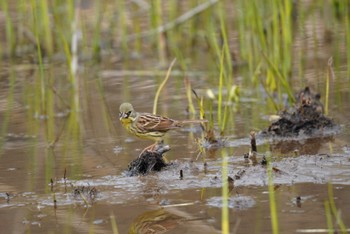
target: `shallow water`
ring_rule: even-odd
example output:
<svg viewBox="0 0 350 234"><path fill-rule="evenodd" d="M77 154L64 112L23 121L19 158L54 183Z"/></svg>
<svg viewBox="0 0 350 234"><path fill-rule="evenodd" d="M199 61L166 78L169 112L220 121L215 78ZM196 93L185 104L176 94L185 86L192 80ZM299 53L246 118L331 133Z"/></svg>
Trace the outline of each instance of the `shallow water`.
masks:
<svg viewBox="0 0 350 234"><path fill-rule="evenodd" d="M229 207L230 227L232 233L271 233L271 228L267 173L265 167L247 165L242 156L250 150L249 132L262 130L269 125L268 117L275 112L262 89L246 81L249 74L244 65L235 71L235 82L240 88L240 103L230 105L233 113L224 136L225 147L208 150L201 155L195 139L201 137L201 129L193 125L168 134L164 141L172 147L165 157L173 164L163 171L140 177L126 177L124 173L128 165L150 142L134 138L126 133L118 121L118 106L125 101L130 101L139 112L151 112L155 93L164 75L158 76L128 73L124 71L142 70L146 67L152 73L159 65L154 58L140 58L135 61L113 63L107 59L100 65L91 65L81 61L79 75L81 80L80 109L75 112L79 117L79 137L75 137L75 129L69 122L71 114L56 97L54 113L35 112L35 94L38 69L32 64L26 69L20 69L22 60L14 65L16 80L12 99L9 85L10 75L0 86L1 153L0 162L0 227L3 233L88 233L112 233L113 218L120 233L141 233L145 230L162 233L221 233L221 165L223 150L228 154L229 165L228 170L229 176L235 179L234 184L230 184ZM327 228L324 204L328 199L328 183L332 183L335 204L346 227L350 225L349 207L350 183L350 141L349 120L350 114L348 77L345 71L344 52L341 52L339 65L335 70L336 80L332 81L330 93L329 116L340 125L340 129L332 129L323 137L290 139L286 140L257 138L259 160L270 151L274 168L279 169L273 174L274 178L279 226L281 233L295 233ZM297 73L292 74L296 93L306 85L325 96L325 65L332 50L332 44L319 42L318 53L314 54L312 48L314 42L307 35L303 37L296 34L295 53L304 49L302 45L309 45L305 53L306 64L303 79L297 77ZM193 118L186 113L187 99L182 74L171 77L161 94L158 106L158 113L177 119ZM217 78L202 67L200 58L194 58L193 67L188 73L193 87L200 96L205 96L208 87L216 91ZM54 85L62 91L72 88L59 79L66 76L66 65L48 64L46 70L55 77ZM184 179L179 178L179 170L184 171ZM50 133L50 120L56 131ZM55 147L48 147L56 139ZM234 176L243 171L239 179Z"/></svg>
<svg viewBox="0 0 350 234"><path fill-rule="evenodd" d="M191 127L177 132L170 133L166 140L171 146L171 151L166 154L167 159L175 164L162 172L140 177L125 177L123 173L130 161L136 157L149 142L131 137L123 130L117 120L117 106L122 101L119 84L111 85L121 78L105 80L107 89L107 102L113 116L113 125L116 129L106 129L99 112L93 110L100 108L100 104L95 100L89 103L89 110L82 110L85 119L84 134L81 144L76 149L73 142L58 142L54 149L47 148L47 144L40 134L33 136L24 136L26 130L15 124L10 126L4 143L0 171L1 202L0 209L4 232L21 232L30 231L34 233L63 232L85 233L92 230L97 233L111 232L111 225L110 215L114 215L119 233L126 233L130 230L137 232L146 227L153 230L169 230L169 233L211 233L220 232L221 220L221 149L214 150L198 157L198 147L193 138L199 135L199 130ZM350 206L349 200L350 156L347 144L350 135L343 115L347 115L349 107L345 103L341 107L344 111L340 114L337 106L331 111L336 121L341 124L341 131L329 138L312 140L308 139L294 139L291 149L298 149L300 155L296 157L294 151L287 152L280 147L280 141L257 138L259 158L268 151L272 151L274 166L282 172L274 174L274 179L280 229L283 233L296 232L307 229L328 228L325 219L324 201L328 199L328 182L332 182L335 202L345 224L350 222L347 210ZM248 135L251 126L242 122L248 116L243 116L245 110L262 104L252 103L241 107L242 111L235 113L235 127L226 140L226 149L229 153L229 176L234 177L240 169L245 171L241 178L236 180L230 194L230 226L239 233L267 233L271 231L266 169L261 166L247 166L242 155L250 149ZM180 103L184 96L178 97L179 101L171 101L172 94L177 91L169 85L167 98L161 100L159 112L180 119L187 118ZM135 107L143 111L151 110L152 96L140 94L133 99ZM132 90L149 94L157 85L147 78L143 83L135 79ZM266 113L260 113L257 126L269 125L264 118ZM83 195L74 194L74 189L83 187L87 189ZM18 118L25 121L25 110L19 110ZM87 190L96 188L97 193L91 198ZM184 173L184 179L180 181L178 172L182 169ZM203 156L208 163L204 170ZM51 177L54 182L52 192L50 184ZM299 207L296 200L299 195L301 199ZM290 143L282 141L284 148ZM65 169L67 180L63 179ZM57 201L55 209L53 200ZM82 196L87 200L86 204Z"/></svg>

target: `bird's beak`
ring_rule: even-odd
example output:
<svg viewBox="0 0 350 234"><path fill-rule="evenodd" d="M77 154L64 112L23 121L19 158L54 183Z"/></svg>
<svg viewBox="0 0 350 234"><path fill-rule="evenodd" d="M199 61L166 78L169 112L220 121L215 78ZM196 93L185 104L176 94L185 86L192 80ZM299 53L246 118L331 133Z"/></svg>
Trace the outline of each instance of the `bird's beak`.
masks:
<svg viewBox="0 0 350 234"><path fill-rule="evenodd" d="M125 119L123 120L128 119L129 119L130 116L132 112L130 111L126 112L120 112L119 117L120 121L121 120Z"/></svg>
<svg viewBox="0 0 350 234"><path fill-rule="evenodd" d="M122 120L124 118L126 118L126 113L122 112L120 112L119 115L119 119Z"/></svg>

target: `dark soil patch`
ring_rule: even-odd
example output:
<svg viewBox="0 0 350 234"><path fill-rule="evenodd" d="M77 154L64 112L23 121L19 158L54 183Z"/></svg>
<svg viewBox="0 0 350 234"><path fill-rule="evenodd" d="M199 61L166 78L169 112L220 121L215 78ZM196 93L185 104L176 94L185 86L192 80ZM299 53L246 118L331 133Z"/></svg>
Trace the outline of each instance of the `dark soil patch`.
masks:
<svg viewBox="0 0 350 234"><path fill-rule="evenodd" d="M297 137L302 134L309 136L316 135L321 135L326 128L329 129L339 126L333 122L333 120L327 117L323 114L324 110L322 103L320 101L320 94L315 94L310 91L308 86L297 95L297 102L295 106L287 110L282 111L279 115L280 117L277 121L273 122L267 129L262 132L263 135L271 136L288 137Z"/></svg>
<svg viewBox="0 0 350 234"><path fill-rule="evenodd" d="M129 163L127 173L125 173L129 176L145 175L153 171L160 171L165 167L168 165L164 160L163 158L163 154L171 149L168 145L160 145L153 151L149 151L147 150L143 152L142 153L138 158Z"/></svg>

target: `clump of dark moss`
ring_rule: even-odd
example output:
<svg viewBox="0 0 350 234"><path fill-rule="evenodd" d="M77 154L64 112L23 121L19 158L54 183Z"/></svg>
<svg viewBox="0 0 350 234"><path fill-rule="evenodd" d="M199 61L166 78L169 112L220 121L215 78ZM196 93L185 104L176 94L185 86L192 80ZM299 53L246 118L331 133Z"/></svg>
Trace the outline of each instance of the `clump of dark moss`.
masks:
<svg viewBox="0 0 350 234"><path fill-rule="evenodd" d="M163 154L171 149L168 145L160 145L155 149L151 151L147 150L141 153L141 154L138 158L129 163L128 168L126 175L130 176L145 175L151 172L156 171L160 171L165 167L168 165L163 158Z"/></svg>
<svg viewBox="0 0 350 234"><path fill-rule="evenodd" d="M310 136L320 134L322 135L323 130L327 128L332 128L337 126L332 119L329 118L324 115L324 109L320 99L321 98L320 94L316 94L312 93L308 86L297 95L297 101L295 106L287 110L282 111L279 115L280 117L277 121L273 122L267 129L262 132L262 134L270 136L289 137L296 137L302 134Z"/></svg>

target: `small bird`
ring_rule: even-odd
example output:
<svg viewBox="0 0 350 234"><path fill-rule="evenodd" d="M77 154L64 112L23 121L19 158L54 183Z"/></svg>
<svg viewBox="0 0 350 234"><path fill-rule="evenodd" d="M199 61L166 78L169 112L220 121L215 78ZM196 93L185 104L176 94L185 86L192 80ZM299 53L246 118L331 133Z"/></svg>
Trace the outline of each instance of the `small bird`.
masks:
<svg viewBox="0 0 350 234"><path fill-rule="evenodd" d="M146 150L150 150L152 151L157 144L161 144L163 140L163 136L170 130L182 128L184 124L199 123L207 122L207 120L176 120L162 116L148 113L140 113L135 111L131 103L121 103L119 110L120 110L119 117L120 121L125 129L130 133L140 138L153 140L156 142L143 150L141 154Z"/></svg>

